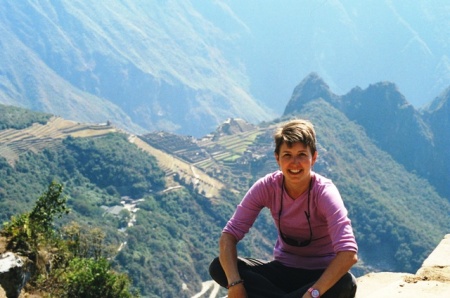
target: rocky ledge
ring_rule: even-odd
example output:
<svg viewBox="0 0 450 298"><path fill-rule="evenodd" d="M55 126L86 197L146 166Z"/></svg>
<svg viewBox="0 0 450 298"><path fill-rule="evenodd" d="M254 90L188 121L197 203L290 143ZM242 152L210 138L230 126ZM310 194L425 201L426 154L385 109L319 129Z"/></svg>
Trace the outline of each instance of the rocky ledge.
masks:
<svg viewBox="0 0 450 298"><path fill-rule="evenodd" d="M356 298L378 298L382 297L399 298L410 298L419 297L423 298L430 297L450 297L450 234L447 234L435 249L423 263L421 268L415 274L403 273L382 272L376 273L370 273L358 278L358 289Z"/></svg>

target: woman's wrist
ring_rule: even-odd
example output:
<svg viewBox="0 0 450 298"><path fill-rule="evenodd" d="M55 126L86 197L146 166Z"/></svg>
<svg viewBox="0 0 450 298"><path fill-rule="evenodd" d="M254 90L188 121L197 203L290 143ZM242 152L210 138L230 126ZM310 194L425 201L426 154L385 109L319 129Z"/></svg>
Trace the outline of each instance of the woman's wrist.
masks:
<svg viewBox="0 0 450 298"><path fill-rule="evenodd" d="M243 279L239 279L239 280L234 281L227 285L227 289L230 289L232 287L243 283L244 281Z"/></svg>

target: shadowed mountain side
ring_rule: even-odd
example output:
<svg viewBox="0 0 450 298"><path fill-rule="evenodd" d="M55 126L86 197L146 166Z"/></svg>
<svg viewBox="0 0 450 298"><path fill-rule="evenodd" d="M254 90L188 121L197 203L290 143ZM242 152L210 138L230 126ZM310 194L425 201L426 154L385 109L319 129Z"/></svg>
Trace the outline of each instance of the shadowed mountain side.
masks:
<svg viewBox="0 0 450 298"><path fill-rule="evenodd" d="M450 86L439 96L423 111L425 119L430 126L433 132L434 150L431 152L427 152L427 155L431 154L434 162L432 164L434 168L430 175L431 179L439 181L441 186L437 189L443 189L444 194L446 194L450 201L450 160L450 136Z"/></svg>
<svg viewBox="0 0 450 298"><path fill-rule="evenodd" d="M394 159L408 170L429 181L437 189L439 193L450 201L450 158L441 158L450 155L450 132L448 128L450 124L450 93L448 89L427 109L422 112L415 109L400 92L394 83L382 82L371 85L364 90L358 87L354 88L348 93L342 96L335 95L323 80L317 74L312 73L303 80L295 89L283 115L295 114L308 102L321 98L345 114L348 119L357 123L363 128L374 144L391 155Z"/></svg>
<svg viewBox="0 0 450 298"><path fill-rule="evenodd" d="M55 115L62 116L66 119L82 122L91 122L103 123L111 121L124 130L141 132L145 131L133 122L117 105L105 99L89 93L75 87L59 75L52 69L35 53L1 25L0 21L0 59L2 63L0 67L5 76L0 76L0 102L5 104L18 106L36 111L46 111Z"/></svg>

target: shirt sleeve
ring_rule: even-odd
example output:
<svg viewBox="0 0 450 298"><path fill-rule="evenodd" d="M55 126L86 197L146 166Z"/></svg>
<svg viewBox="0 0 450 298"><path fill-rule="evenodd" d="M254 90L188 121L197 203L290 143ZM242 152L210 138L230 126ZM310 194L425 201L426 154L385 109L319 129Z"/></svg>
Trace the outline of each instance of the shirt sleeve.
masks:
<svg viewBox="0 0 450 298"><path fill-rule="evenodd" d="M353 251L357 252L358 249L351 224L351 221L348 217L348 213L337 187L330 181L324 185L320 192L318 204L321 211L326 220L329 234L331 239L333 248L336 253L342 251Z"/></svg>
<svg viewBox="0 0 450 298"><path fill-rule="evenodd" d="M248 233L250 229L253 225L256 219L260 212L265 206L264 202L268 196L269 192L263 179L260 179L250 188L242 200L237 206L236 210L231 218L227 223L222 232L229 233L233 235L239 241L243 239L246 233Z"/></svg>

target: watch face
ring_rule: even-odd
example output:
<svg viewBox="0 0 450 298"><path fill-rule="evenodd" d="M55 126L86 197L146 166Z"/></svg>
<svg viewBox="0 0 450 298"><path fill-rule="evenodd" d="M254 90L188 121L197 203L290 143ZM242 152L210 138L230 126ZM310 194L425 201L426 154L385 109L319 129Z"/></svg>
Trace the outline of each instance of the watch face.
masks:
<svg viewBox="0 0 450 298"><path fill-rule="evenodd" d="M311 291L311 296L314 298L316 298L320 296L319 291L315 289Z"/></svg>

